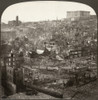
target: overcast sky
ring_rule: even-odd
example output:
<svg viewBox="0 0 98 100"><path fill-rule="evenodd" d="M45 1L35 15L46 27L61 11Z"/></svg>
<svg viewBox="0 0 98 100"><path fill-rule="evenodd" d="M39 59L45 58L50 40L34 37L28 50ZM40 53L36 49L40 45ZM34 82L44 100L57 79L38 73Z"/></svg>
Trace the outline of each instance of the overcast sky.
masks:
<svg viewBox="0 0 98 100"><path fill-rule="evenodd" d="M76 10L91 11L89 12L93 15L95 15L95 11L89 6L81 3L69 2L53 1L34 1L32 2L18 3L10 6L3 12L1 21L7 23L8 21L15 20L16 16L19 16L19 20L21 20L23 22L37 21L48 20L59 19L66 18L66 12L69 11L78 11Z"/></svg>

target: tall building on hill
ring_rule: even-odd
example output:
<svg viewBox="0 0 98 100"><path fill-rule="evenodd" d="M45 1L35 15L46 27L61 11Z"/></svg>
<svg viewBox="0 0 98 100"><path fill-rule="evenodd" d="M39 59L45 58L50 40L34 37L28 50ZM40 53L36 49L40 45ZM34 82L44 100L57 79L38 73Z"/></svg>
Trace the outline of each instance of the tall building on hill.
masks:
<svg viewBox="0 0 98 100"><path fill-rule="evenodd" d="M16 26L18 26L19 22L18 16L16 16Z"/></svg>
<svg viewBox="0 0 98 100"><path fill-rule="evenodd" d="M16 15L16 20L9 21L8 24L8 25L13 26L19 26L21 23L21 21L19 21L19 17L17 16Z"/></svg>
<svg viewBox="0 0 98 100"><path fill-rule="evenodd" d="M90 11L68 11L67 14L67 18L72 19L70 20L75 20L85 18L89 18L90 16Z"/></svg>

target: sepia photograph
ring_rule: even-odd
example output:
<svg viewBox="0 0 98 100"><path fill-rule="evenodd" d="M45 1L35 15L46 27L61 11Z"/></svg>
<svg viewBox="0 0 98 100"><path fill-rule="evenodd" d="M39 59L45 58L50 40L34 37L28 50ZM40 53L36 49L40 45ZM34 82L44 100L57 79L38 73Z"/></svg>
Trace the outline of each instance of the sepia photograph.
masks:
<svg viewBox="0 0 98 100"><path fill-rule="evenodd" d="M77 2L59 1L31 1L27 2L23 2L11 5L4 10L1 17L1 54L0 58L1 72L1 80L0 87L1 89L0 94L2 99L57 99L76 100L93 100L89 98L94 96L94 100L98 100L98 96L97 82L98 73L97 69L97 17L96 13L93 8L88 5L81 3Z"/></svg>

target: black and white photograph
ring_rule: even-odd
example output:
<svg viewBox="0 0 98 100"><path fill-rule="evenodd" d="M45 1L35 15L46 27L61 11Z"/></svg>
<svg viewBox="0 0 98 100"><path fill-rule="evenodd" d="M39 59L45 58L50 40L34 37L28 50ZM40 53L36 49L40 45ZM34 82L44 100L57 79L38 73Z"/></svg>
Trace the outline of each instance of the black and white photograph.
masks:
<svg viewBox="0 0 98 100"><path fill-rule="evenodd" d="M1 72L1 80L0 87L1 89L0 94L2 99L42 99L56 99L77 100L91 100L92 96L96 100L98 100L98 96L97 81L98 76L97 59L97 17L96 13L93 8L88 5L81 3L77 2L59 1L30 1L28 2L22 2L11 5L4 10L1 17L1 54L0 58Z"/></svg>

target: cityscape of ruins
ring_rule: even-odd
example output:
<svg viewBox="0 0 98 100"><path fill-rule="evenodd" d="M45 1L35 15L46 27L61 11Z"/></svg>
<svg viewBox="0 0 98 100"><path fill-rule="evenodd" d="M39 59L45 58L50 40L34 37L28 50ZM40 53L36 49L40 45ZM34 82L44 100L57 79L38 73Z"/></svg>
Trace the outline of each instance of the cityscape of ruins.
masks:
<svg viewBox="0 0 98 100"><path fill-rule="evenodd" d="M14 19L10 20L6 23L2 22L1 25L1 63L2 71L1 75L2 83L1 81L2 89L2 93L0 93L1 96L2 94L2 98L13 99L53 99L62 98L71 100L75 99L76 100L89 100L93 94L96 88L97 72L97 20L97 16L96 15L92 15L90 11L80 10L76 9L78 10L72 11L67 11L66 14L65 18L50 20L39 21L23 22L20 20L20 16L16 15Z"/></svg>

